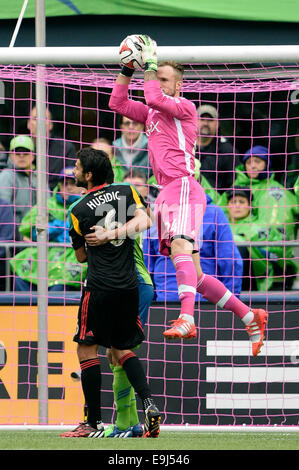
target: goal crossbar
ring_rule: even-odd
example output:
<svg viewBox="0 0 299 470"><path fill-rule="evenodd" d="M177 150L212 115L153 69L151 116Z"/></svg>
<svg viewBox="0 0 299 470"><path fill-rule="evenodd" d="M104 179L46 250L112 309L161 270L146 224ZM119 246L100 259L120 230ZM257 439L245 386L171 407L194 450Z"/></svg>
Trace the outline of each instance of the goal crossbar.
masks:
<svg viewBox="0 0 299 470"><path fill-rule="evenodd" d="M238 46L158 46L159 60L163 61L168 60L176 60L180 62L213 63L246 62L269 63L273 62L284 63L294 63L299 62L299 45L255 45L249 46L242 45ZM28 64L75 64L119 64L119 47L92 47L4 47L0 48L0 63L4 65L9 64L17 64L21 65Z"/></svg>

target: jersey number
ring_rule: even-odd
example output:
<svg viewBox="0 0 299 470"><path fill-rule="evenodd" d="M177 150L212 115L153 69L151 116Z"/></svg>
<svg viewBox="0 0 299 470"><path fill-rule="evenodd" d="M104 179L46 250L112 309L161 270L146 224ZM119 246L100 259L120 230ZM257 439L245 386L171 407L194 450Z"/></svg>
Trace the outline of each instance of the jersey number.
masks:
<svg viewBox="0 0 299 470"><path fill-rule="evenodd" d="M114 230L115 228L119 228L123 225L122 223L115 220L116 211L113 207L107 214L105 218L104 226L106 230ZM109 242L115 246L120 246L124 243L124 239L116 239Z"/></svg>

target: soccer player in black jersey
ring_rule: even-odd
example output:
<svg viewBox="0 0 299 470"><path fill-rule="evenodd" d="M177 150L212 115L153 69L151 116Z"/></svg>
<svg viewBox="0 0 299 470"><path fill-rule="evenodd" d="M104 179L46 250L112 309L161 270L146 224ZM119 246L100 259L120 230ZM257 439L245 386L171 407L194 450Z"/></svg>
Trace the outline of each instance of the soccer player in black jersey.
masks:
<svg viewBox="0 0 299 470"><path fill-rule="evenodd" d="M160 413L151 396L151 392L141 362L132 350L144 340L144 334L138 312L138 283L134 259L134 235L147 229L151 223L146 211L144 202L133 186L127 184L113 183L113 170L106 152L89 148L84 148L78 152L74 174L78 186L86 187L87 191L83 197L71 206L69 213L71 241L78 260L89 264L79 307L77 329L73 340L78 343L77 352L81 370L82 387L88 411L87 423L82 423L74 430L60 435L64 437L104 437L104 428L101 417L100 395L101 383L100 363L97 353L99 345L111 349L113 363L121 365L125 371L131 384L142 401L145 414L144 437L158 437L159 433ZM95 229L100 242L97 246L86 245L84 236Z"/></svg>

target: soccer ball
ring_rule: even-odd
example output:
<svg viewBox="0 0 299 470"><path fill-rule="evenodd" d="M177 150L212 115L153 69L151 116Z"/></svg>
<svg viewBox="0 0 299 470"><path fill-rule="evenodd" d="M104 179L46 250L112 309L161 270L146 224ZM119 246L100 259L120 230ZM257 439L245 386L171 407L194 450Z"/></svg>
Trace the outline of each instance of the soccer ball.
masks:
<svg viewBox="0 0 299 470"><path fill-rule="evenodd" d="M119 52L120 56L120 60L122 64L127 66L138 70L142 70L143 66L142 53L142 45L144 44L139 34L134 34L128 36L124 39L120 45L120 50Z"/></svg>

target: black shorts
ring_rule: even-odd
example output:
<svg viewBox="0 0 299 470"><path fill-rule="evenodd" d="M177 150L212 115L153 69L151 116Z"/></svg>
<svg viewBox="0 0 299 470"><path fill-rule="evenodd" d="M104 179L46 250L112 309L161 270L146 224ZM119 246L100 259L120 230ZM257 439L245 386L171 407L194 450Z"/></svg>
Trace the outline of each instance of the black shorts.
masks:
<svg viewBox="0 0 299 470"><path fill-rule="evenodd" d="M127 290L117 290L109 291L101 290L91 291L85 288L82 293L78 314L78 320L76 333L73 340L78 343L90 345L95 344L110 348L112 346L118 350L132 349L141 343L145 339L138 311L139 303L138 288Z"/></svg>

